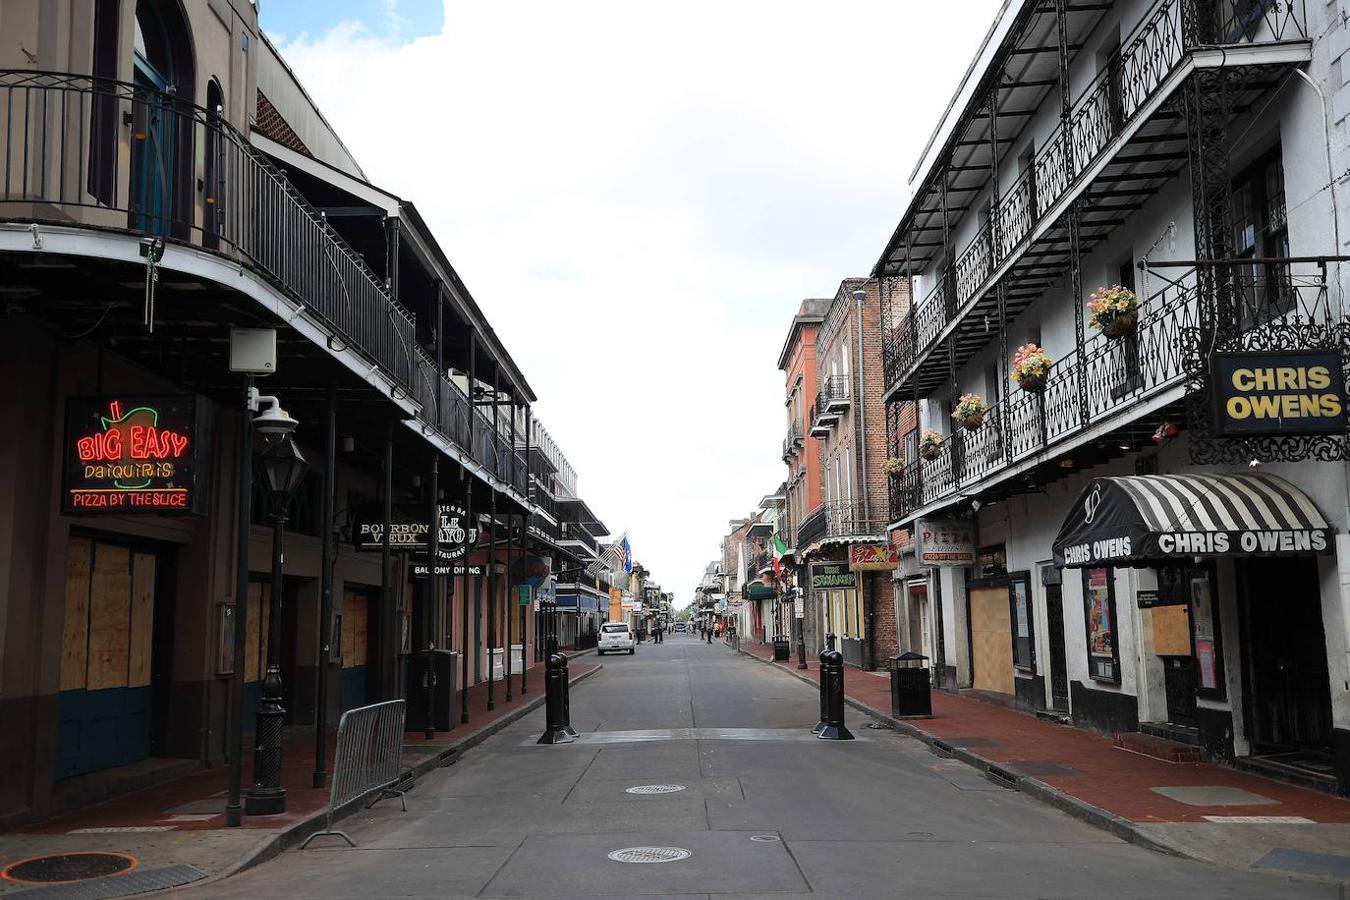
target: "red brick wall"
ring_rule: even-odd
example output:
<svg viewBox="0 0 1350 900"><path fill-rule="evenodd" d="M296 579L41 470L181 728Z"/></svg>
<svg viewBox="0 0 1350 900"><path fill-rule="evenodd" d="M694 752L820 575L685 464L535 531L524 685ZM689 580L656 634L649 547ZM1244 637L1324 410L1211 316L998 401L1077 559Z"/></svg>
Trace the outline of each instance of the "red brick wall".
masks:
<svg viewBox="0 0 1350 900"><path fill-rule="evenodd" d="M257 120L255 126L260 133L295 151L308 155L312 155L302 140L281 114L271 103L260 88L257 92Z"/></svg>
<svg viewBox="0 0 1350 900"><path fill-rule="evenodd" d="M869 573L867 578L874 606L875 650L875 663L878 668L883 668L887 662L888 657L895 655L899 652L893 581L889 572Z"/></svg>

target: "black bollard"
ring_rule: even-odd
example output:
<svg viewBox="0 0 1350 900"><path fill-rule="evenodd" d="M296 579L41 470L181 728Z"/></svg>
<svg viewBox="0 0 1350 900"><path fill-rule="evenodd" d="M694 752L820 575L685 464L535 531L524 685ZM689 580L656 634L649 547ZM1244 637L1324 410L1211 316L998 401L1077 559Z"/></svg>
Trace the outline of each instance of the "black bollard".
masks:
<svg viewBox="0 0 1350 900"><path fill-rule="evenodd" d="M819 734L826 726L828 715L828 705L826 689L825 668L826 654L831 651L833 643L833 635L826 635L827 646L821 650L818 659L820 667L819 674L819 720L810 731L814 734Z"/></svg>
<svg viewBox="0 0 1350 900"><path fill-rule="evenodd" d="M855 738L847 728L844 721L845 700L844 689L844 666L842 652L828 649L822 656L822 666L821 681L825 689L827 704L826 724L817 734L818 739L835 740L851 740Z"/></svg>
<svg viewBox="0 0 1350 900"><path fill-rule="evenodd" d="M561 682L562 700L562 726L565 733L571 738L577 737L578 733L572 726L570 720L570 677L569 664L570 658L565 654L559 654L562 660L561 666L562 670Z"/></svg>
<svg viewBox="0 0 1350 900"><path fill-rule="evenodd" d="M543 744L555 744L571 742L574 738L564 729L564 695L562 687L565 683L565 658L558 654L550 654L545 661L546 728L544 733L536 743Z"/></svg>

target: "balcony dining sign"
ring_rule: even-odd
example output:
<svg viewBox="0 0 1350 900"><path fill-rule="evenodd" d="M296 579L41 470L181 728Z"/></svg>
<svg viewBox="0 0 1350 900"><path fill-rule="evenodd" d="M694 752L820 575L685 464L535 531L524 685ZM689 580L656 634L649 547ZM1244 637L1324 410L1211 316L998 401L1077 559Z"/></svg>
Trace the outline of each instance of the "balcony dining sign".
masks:
<svg viewBox="0 0 1350 900"><path fill-rule="evenodd" d="M72 396L67 401L62 496L62 511L69 514L200 513L195 482L198 437L196 404L193 395L113 396Z"/></svg>

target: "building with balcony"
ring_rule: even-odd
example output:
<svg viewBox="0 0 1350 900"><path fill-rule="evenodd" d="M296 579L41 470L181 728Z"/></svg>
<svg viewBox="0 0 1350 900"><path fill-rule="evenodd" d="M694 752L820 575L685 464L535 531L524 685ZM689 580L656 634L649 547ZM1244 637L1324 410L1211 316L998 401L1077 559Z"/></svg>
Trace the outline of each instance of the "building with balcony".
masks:
<svg viewBox="0 0 1350 900"><path fill-rule="evenodd" d="M888 454L906 462L890 483L890 526L914 527L936 607L925 639L957 684L1071 716L1076 723L1116 732L1140 730L1202 748L1212 757L1350 790L1350 701L1344 693L1350 614L1341 586L1350 576L1346 513L1343 335L1343 206L1337 198L1346 144L1342 77L1345 26L1335 5L1267 0L1006 4L911 177L912 197L873 272L882 285L887 403L917 402L928 439L917 455L893 443ZM1053 362L1035 377L1013 377L1019 350L1031 344ZM885 309L898 284L920 299L901 316ZM988 409L957 422L952 412L971 393Z"/></svg>
<svg viewBox="0 0 1350 900"><path fill-rule="evenodd" d="M220 763L228 751L227 697L243 681L242 719L248 731L270 649L279 657L288 725L313 726L367 701L407 696L409 657L432 646L460 651L468 681L488 677L493 651L515 642L529 659L533 624L515 615L513 568L528 554L547 554L548 538L526 523L557 520L531 477L531 459L549 447L530 440L533 391L413 204L372 184L260 29L253 3L7 2L0 18L0 299L0 406L15 423L0 439L11 465L0 480L0 608L6 738L0 741L0 823L49 817L88 795L80 779L134 764L156 782L176 771ZM286 520L283 597L270 597L270 493L235 474L255 448L244 441L246 378L231 365L231 335L236 328L275 332L275 364L256 383L299 420L295 438L310 465ZM437 561L391 546L389 534L433 521L443 539ZM240 550L247 553L246 579L234 575ZM234 621L244 622L246 641L236 645Z"/></svg>
<svg viewBox="0 0 1350 900"><path fill-rule="evenodd" d="M896 653L896 627L891 572L855 570L850 560L852 546L889 545L886 527L886 485L887 421L882 399L881 305L875 280L854 278L842 280L814 334L817 393L809 413L811 443L817 444L820 505L808 511L795 528L795 562L805 570L797 585L806 591L805 605L812 622L806 632L819 638L833 633L848 663L870 669L879 658Z"/></svg>

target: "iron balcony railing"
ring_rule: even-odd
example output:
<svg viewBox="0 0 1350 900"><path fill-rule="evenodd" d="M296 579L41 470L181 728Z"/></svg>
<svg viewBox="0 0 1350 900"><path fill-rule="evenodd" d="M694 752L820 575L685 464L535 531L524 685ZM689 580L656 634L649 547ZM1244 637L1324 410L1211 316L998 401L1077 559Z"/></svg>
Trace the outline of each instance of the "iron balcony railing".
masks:
<svg viewBox="0 0 1350 900"><path fill-rule="evenodd" d="M883 340L883 375L888 389L909 377L961 309L989 290L1001 264L1024 253L1038 225L1062 200L1084 187L1086 171L1093 167L1121 133L1132 127L1145 108L1191 51L1208 47L1265 44L1308 40L1304 0L1157 0L1081 93L1069 112L1034 153L1032 165L1000 195L987 224L957 255L946 272L940 272L928 293Z"/></svg>
<svg viewBox="0 0 1350 900"><path fill-rule="evenodd" d="M601 550L598 541L576 522L560 522L560 540L565 541L571 541L578 542L589 549L597 556Z"/></svg>
<svg viewBox="0 0 1350 900"><path fill-rule="evenodd" d="M818 412L826 412L846 408L850 399L850 385L849 380L846 376L838 375L831 375L822 379L814 406Z"/></svg>
<svg viewBox="0 0 1350 900"><path fill-rule="evenodd" d="M1155 270L1149 277L1162 279L1165 284L1142 303L1135 332L1115 341L1098 334L1056 361L1042 393L1015 392L990 407L977 431L956 430L945 439L934 460L914 459L890 479L891 521L902 521L927 506L955 494L971 492L981 482L1074 437L1090 427L1116 419L1123 425L1139 415L1147 400L1186 384L1205 367L1216 322L1225 324L1223 332L1256 336L1248 342L1258 347L1298 346L1294 336L1280 343L1280 335L1299 336L1314 327L1350 328L1346 315L1328 302L1326 262L1302 260L1249 261L1215 270L1211 281L1222 286L1222 304L1202 304L1196 269L1173 280Z"/></svg>
<svg viewBox="0 0 1350 900"><path fill-rule="evenodd" d="M885 534L886 524L880 502L877 503L872 515L868 515L867 505L856 499L825 501L805 518L797 530L796 543L797 548L805 548L816 542L824 539L853 537L864 538L875 538Z"/></svg>
<svg viewBox="0 0 1350 900"><path fill-rule="evenodd" d="M0 218L117 230L188 245L224 256L256 272L334 334L335 341L361 354L421 404L421 421L467 452L497 478L525 494L524 463L478 419L472 448L469 436L470 407L462 392L442 374L417 341L414 317L392 297L386 283L268 159L250 146L246 137L216 115L169 94L118 81L82 75L0 69Z"/></svg>

